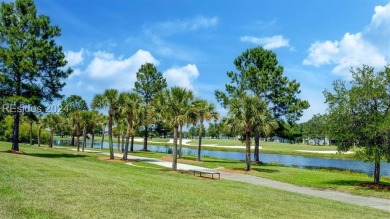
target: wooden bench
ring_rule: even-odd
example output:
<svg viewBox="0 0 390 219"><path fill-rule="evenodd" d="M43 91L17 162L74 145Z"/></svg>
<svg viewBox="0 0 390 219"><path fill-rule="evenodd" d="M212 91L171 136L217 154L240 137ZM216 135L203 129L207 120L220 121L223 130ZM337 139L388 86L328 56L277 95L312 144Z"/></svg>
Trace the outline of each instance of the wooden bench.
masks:
<svg viewBox="0 0 390 219"><path fill-rule="evenodd" d="M188 172L192 172L194 176L198 173L201 178L202 176L202 174L207 175L211 175L212 177L212 179L214 179L214 175L218 175L218 179L220 179L220 173L218 172L214 172L202 170L191 170Z"/></svg>

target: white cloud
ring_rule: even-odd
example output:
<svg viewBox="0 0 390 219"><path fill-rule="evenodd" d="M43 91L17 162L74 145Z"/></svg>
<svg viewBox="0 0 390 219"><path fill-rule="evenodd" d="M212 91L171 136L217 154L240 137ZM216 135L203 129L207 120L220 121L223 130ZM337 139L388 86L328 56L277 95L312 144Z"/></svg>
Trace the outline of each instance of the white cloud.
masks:
<svg viewBox="0 0 390 219"><path fill-rule="evenodd" d="M247 42L252 43L257 45L261 45L263 48L268 49L274 49L284 47L290 47L289 42L289 40L284 38L282 35L274 35L276 36L257 38L259 37L248 36L244 36L239 39L243 42Z"/></svg>
<svg viewBox="0 0 390 219"><path fill-rule="evenodd" d="M70 67L76 66L82 63L83 61L83 57L84 49L81 49L79 52L69 51L64 52L65 56L65 58L67 61L68 63L66 64Z"/></svg>
<svg viewBox="0 0 390 219"><path fill-rule="evenodd" d="M388 5L375 7L375 13L372 18L370 25L366 27L364 31L353 34L349 33L345 33L342 39L331 42L332 41L318 41L312 44L308 50L309 54L307 58L303 60L303 65L312 65L318 67L327 64L335 65L332 71L334 73L342 76L350 80L351 76L349 69L352 67L358 67L364 64L376 67L377 68L381 68L389 62L390 54L390 2Z"/></svg>
<svg viewBox="0 0 390 219"><path fill-rule="evenodd" d="M129 74L134 74L138 70L141 65L147 62L157 64L158 62L148 51L138 50L134 55L128 58L123 59L119 58L116 59L112 53L101 51L96 52L93 54L94 58L88 66L86 71L91 77L96 78L106 78L117 77L118 75Z"/></svg>
<svg viewBox="0 0 390 219"><path fill-rule="evenodd" d="M136 73L142 64L145 64L146 62L151 63L158 65L158 61L152 56L150 52L142 50L138 50L135 54L130 57L126 58L117 58L111 53L103 51L94 52L93 57L94 57L89 65L85 71L91 79L99 85L94 87L93 86L87 87L89 91L96 91L95 87L115 88L121 90L128 89L132 87L136 79Z"/></svg>
<svg viewBox="0 0 390 219"><path fill-rule="evenodd" d="M389 29L390 19L390 3L384 6L376 6L375 9L375 13L372 18L370 27L373 28L384 27L383 30L385 32L388 34L390 33L390 27Z"/></svg>
<svg viewBox="0 0 390 219"><path fill-rule="evenodd" d="M216 26L218 23L218 17L209 17L197 16L197 17L189 19L167 21L156 23L152 25L146 26L145 31L148 34L152 33L153 34L163 35L167 36L182 32L186 32L195 31L199 29L205 29Z"/></svg>
<svg viewBox="0 0 390 219"><path fill-rule="evenodd" d="M181 67L174 67L167 70L163 72L163 74L167 81L170 86L178 86L186 88L192 90L194 90L192 83L199 75L199 72L195 64L189 64L188 65Z"/></svg>
<svg viewBox="0 0 390 219"><path fill-rule="evenodd" d="M309 57L303 61L303 64L308 65L312 65L318 67L323 64L329 64L333 56L339 52L338 43L339 42L324 41L326 42L316 42L310 46L309 51Z"/></svg>

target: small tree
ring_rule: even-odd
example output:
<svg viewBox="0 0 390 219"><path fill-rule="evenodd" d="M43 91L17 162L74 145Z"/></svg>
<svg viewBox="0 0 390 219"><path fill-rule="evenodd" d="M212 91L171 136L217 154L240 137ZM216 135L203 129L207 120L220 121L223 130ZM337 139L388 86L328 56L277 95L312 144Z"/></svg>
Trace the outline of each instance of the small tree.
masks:
<svg viewBox="0 0 390 219"><path fill-rule="evenodd" d="M144 110L143 120L144 130L144 145L143 150L147 150L148 130L150 123L150 119L147 114L150 113L150 109L149 109L151 101L153 100L156 94L160 92L167 87L166 79L163 77L162 73L157 71L156 67L151 63L144 63L140 68L136 74L137 80L135 84L134 90L142 97L144 105L145 105Z"/></svg>
<svg viewBox="0 0 390 219"><path fill-rule="evenodd" d="M50 137L49 146L50 148L53 147L54 136L54 132L56 132L59 128L60 130L61 124L61 118L59 115L55 114L47 114L43 119L43 123L45 127L49 128L50 132Z"/></svg>
<svg viewBox="0 0 390 219"><path fill-rule="evenodd" d="M81 96L77 95L72 95L61 101L61 109L60 114L65 118L69 118L70 114L75 112L78 111L84 111L88 110L88 106L86 102ZM71 126L67 126L71 129L67 131L69 131L71 135L71 145L74 146L75 132L75 130L71 128L73 127Z"/></svg>
<svg viewBox="0 0 390 219"><path fill-rule="evenodd" d="M265 102L259 100L256 96L244 95L238 98L232 98L228 100L228 105L229 110L227 118L223 120L225 126L229 129L238 131L240 133L244 132L246 149L246 163L245 170L247 171L251 170L251 157L250 159L251 151L251 136L257 125L258 120L261 120L266 114L270 113Z"/></svg>
<svg viewBox="0 0 390 219"><path fill-rule="evenodd" d="M126 123L127 127L126 132L126 139L123 157L124 160L128 160L127 159L129 148L129 140L131 136L131 147L133 147L134 137L135 133L135 129L134 128L139 116L140 110L141 98L138 94L134 93L121 93L119 97L119 102L121 103L119 107L119 110L122 115L126 118Z"/></svg>
<svg viewBox="0 0 390 219"><path fill-rule="evenodd" d="M117 90L115 89L107 89L102 93L104 94L98 94L94 96L91 106L95 109L99 109L108 108L108 114L109 118L108 127L109 128L108 133L109 137L109 141L110 159L114 159L113 140L113 128L114 116L116 115L118 108L119 95Z"/></svg>
<svg viewBox="0 0 390 219"><path fill-rule="evenodd" d="M181 106L185 105L189 105L188 91L184 88L177 87L173 87L164 91L162 94L158 96L157 105L160 110L162 116L169 122L173 125L174 133L173 146L173 150L172 157L173 155L172 166L172 170L177 171L177 149L178 144L179 132L180 121L184 121L187 117L188 111Z"/></svg>
<svg viewBox="0 0 390 219"><path fill-rule="evenodd" d="M14 119L13 127L12 150L19 151L19 136L20 110L23 106L27 106L41 107L44 100L50 102L57 98L61 98L60 92L65 84L60 81L67 77L72 70L63 68L66 64L65 56L62 51L62 47L57 45L54 39L59 36L61 32L59 27L50 25L50 21L48 17L43 15L37 15L37 11L33 0L17 0L9 3L2 2L0 8L0 96L7 98L7 101L12 102L16 110L12 112Z"/></svg>
<svg viewBox="0 0 390 219"><path fill-rule="evenodd" d="M326 90L324 92L328 106L328 127L328 131L332 139L335 141L339 151L346 151L355 146L364 149L357 152L358 158L374 163L375 167L374 174L374 183L378 184L380 181L380 162L382 158L388 158L390 155L390 128L389 124L390 112L390 66L385 66L385 70L374 74L374 68L365 65L361 68L351 69L352 76L351 87L346 86L344 81L335 81L333 84L333 93Z"/></svg>
<svg viewBox="0 0 390 219"><path fill-rule="evenodd" d="M215 105L205 100L200 99L196 99L198 100L193 101L190 112L192 119L192 120L195 125L198 121L199 123L199 135L198 144L197 161L200 161L201 153L201 143L203 135L204 127L204 123L205 121L209 121L212 119L216 119L220 118L218 113L215 109Z"/></svg>

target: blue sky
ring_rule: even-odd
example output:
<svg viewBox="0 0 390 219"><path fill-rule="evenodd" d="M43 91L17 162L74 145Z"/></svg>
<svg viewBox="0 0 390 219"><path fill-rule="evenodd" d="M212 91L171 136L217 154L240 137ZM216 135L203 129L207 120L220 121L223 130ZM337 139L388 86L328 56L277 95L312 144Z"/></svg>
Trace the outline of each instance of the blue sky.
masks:
<svg viewBox="0 0 390 219"><path fill-rule="evenodd" d="M289 1L285 0L229 1L185 1L117 0L113 1L105 0L36 0L38 13L48 15L53 23L62 28L62 36L56 40L62 46L68 61L68 66L74 69L73 75L65 80L67 84L62 93L67 96L73 94L81 95L89 104L94 95L108 88L116 88L122 91L131 90L134 85L136 71L145 62L155 63L158 69L167 79L169 86L177 85L192 89L197 96L214 102L222 114L226 113L215 100L214 93L215 89L224 89L225 84L229 82L226 72L235 69L232 61L245 50L258 46L273 50L277 55L279 62L284 68L284 74L290 79L296 79L301 85L301 98L308 100L311 106L304 114L300 121L309 120L313 114L326 112L322 90L331 88L332 82L337 79L347 80L351 78L349 71L350 67L366 64L374 66L379 70L390 60L390 0L356 0L352 1L326 0L303 0Z"/></svg>

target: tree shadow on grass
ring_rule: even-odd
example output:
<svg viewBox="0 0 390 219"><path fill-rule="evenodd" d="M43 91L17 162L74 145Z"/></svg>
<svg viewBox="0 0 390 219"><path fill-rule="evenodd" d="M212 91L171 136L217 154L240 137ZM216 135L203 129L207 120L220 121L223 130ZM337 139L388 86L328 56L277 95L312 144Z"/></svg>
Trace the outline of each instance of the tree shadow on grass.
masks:
<svg viewBox="0 0 390 219"><path fill-rule="evenodd" d="M328 181L325 183L341 186L351 186L356 187L369 189L376 190L385 190L390 191L390 183L386 182L382 182L379 184L374 184L373 182L369 182L364 180L331 180L333 181Z"/></svg>
<svg viewBox="0 0 390 219"><path fill-rule="evenodd" d="M201 160L201 162L208 163L219 163L234 164L243 164L242 162L234 161L220 161L206 160Z"/></svg>
<svg viewBox="0 0 390 219"><path fill-rule="evenodd" d="M86 155L72 154L63 153L59 154L43 153L29 153L25 154L25 155L37 157L50 158L82 158L87 157Z"/></svg>
<svg viewBox="0 0 390 219"><path fill-rule="evenodd" d="M260 172L269 173L273 173L280 172L280 170L272 169L268 169L257 167L252 167L252 170L256 171L262 173Z"/></svg>
<svg viewBox="0 0 390 219"><path fill-rule="evenodd" d="M19 155L30 156L38 157L51 158L73 158L88 157L85 155L76 154L64 153L27 153L23 151L20 151L9 150L5 151L0 151L0 153L6 153Z"/></svg>

